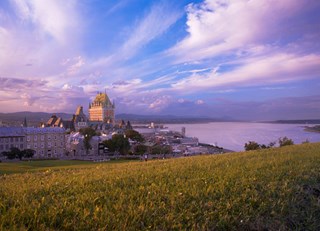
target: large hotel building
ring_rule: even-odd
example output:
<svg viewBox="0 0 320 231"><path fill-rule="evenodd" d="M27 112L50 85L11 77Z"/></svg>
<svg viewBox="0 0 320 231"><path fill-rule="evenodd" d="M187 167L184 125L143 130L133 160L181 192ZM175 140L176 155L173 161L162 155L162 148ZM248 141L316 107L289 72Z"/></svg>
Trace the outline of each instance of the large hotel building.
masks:
<svg viewBox="0 0 320 231"><path fill-rule="evenodd" d="M111 103L110 99L106 93L98 93L96 97L93 102L89 104L89 121L92 122L101 122L105 123L114 124L115 122L115 107L114 103Z"/></svg>

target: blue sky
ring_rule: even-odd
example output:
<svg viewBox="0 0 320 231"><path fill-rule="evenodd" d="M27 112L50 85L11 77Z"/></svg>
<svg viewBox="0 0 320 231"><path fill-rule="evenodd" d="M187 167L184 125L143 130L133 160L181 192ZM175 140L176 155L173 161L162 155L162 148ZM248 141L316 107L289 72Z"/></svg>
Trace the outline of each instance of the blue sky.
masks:
<svg viewBox="0 0 320 231"><path fill-rule="evenodd" d="M98 91L107 91L108 95L116 102L116 113L155 114L167 114L189 116L230 117L240 119L260 120L279 119L303 119L320 117L320 32L320 1L316 0L240 0L236 1L220 0L181 0L177 1L165 0L156 1L148 0L68 0L2 0L0 4L0 112L29 111L64 112L73 113L78 105L82 105L86 108Z"/></svg>

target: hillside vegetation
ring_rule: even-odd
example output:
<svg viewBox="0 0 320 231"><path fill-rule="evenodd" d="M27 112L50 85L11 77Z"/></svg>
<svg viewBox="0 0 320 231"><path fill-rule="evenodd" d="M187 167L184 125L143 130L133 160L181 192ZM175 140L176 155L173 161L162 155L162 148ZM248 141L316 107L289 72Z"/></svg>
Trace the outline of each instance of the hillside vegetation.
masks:
<svg viewBox="0 0 320 231"><path fill-rule="evenodd" d="M47 168L47 170L0 176L0 230L178 230L182 229L199 230L320 230L320 143L289 146L256 151L210 156L200 156L187 158L142 162L111 164L100 164L84 165L80 168Z"/></svg>

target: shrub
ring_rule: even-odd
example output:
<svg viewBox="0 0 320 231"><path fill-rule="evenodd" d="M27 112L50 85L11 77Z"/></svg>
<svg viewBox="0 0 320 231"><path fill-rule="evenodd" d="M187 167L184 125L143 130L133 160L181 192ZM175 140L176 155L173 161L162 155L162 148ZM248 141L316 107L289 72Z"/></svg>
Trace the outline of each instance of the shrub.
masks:
<svg viewBox="0 0 320 231"><path fill-rule="evenodd" d="M281 147L285 146L292 145L294 144L293 140L288 138L286 136L282 138L279 138L279 146Z"/></svg>
<svg viewBox="0 0 320 231"><path fill-rule="evenodd" d="M247 143L245 143L245 147L244 145L246 151L252 150L256 150L260 149L260 145L256 142L254 141L250 141Z"/></svg>

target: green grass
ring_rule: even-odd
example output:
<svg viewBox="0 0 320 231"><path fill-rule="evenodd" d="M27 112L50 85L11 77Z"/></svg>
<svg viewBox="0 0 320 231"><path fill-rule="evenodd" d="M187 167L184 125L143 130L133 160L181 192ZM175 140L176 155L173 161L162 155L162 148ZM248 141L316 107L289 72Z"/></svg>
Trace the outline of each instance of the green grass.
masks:
<svg viewBox="0 0 320 231"><path fill-rule="evenodd" d="M320 143L291 146L266 150L211 156L200 156L176 159L142 162L134 162L110 164L106 163L84 165L80 168L68 167L54 167L47 170L0 176L0 230L182 230L298 230L320 230Z"/></svg>
<svg viewBox="0 0 320 231"><path fill-rule="evenodd" d="M32 161L26 161L8 162L0 163L0 175L3 174L8 174L21 173L38 171L42 171L67 168L84 168L84 167L88 168L93 167L98 164L98 163L90 161L72 160L34 160ZM110 164L123 163L130 162L134 162L138 160L112 160L105 163Z"/></svg>
<svg viewBox="0 0 320 231"><path fill-rule="evenodd" d="M22 173L30 171L38 171L57 168L72 167L76 168L85 165L92 165L93 161L89 161L67 160L38 160L36 161L24 161L5 163L0 163L0 174L5 174Z"/></svg>

